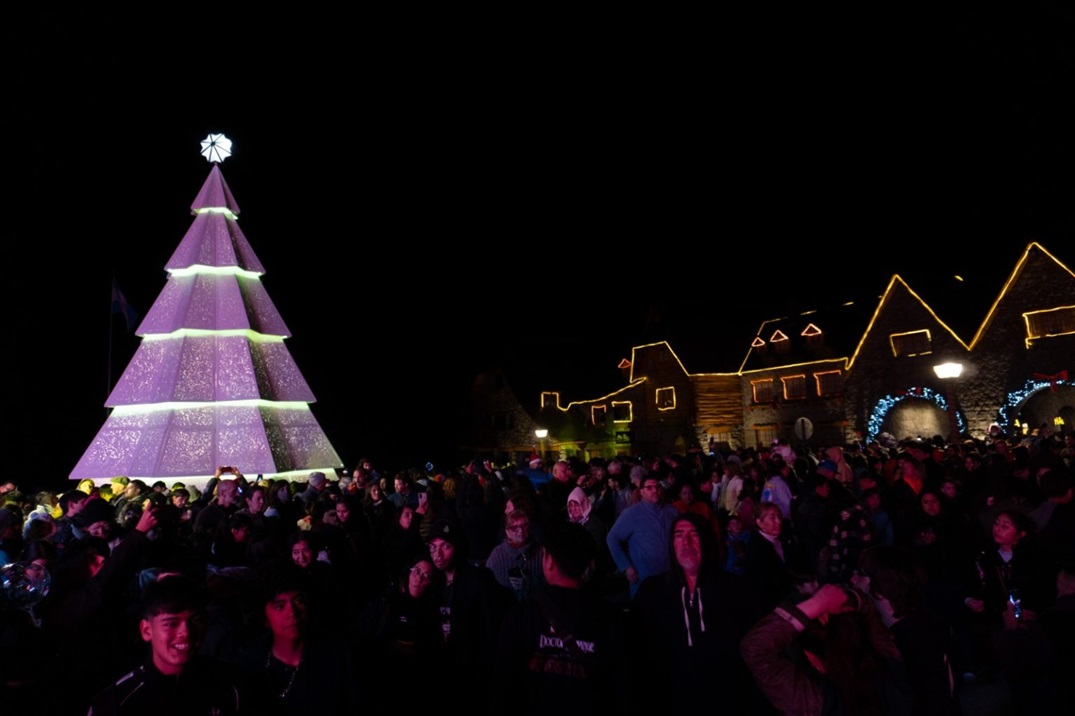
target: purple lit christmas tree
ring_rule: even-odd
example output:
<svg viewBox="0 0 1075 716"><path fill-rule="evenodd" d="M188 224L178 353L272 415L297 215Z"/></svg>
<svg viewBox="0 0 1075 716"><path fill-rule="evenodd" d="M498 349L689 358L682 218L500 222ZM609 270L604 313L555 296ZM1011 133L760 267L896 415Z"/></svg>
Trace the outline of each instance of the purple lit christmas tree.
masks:
<svg viewBox="0 0 1075 716"><path fill-rule="evenodd" d="M203 153L213 166L191 207L195 220L166 265L167 283L136 331L143 341L106 402L110 415L70 475L73 480L90 479L99 484L120 475L147 481L183 482L196 485L206 482L219 466L234 466L247 476L262 474L265 478L304 479L314 470L330 473L343 464L309 408L316 399L283 342L291 335L260 281L264 269L237 224L239 209L218 166L230 153L230 141L222 135L211 135L202 143Z"/></svg>

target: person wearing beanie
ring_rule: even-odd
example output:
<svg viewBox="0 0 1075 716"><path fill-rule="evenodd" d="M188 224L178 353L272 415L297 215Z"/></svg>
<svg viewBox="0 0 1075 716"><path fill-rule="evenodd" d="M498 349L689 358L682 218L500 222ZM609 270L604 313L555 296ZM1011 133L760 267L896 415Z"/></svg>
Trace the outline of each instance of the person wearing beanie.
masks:
<svg viewBox="0 0 1075 716"><path fill-rule="evenodd" d="M466 546L460 525L453 520L439 519L431 528L427 542L434 566L440 574L437 593L434 598L439 607L448 665L444 675L446 684L458 684L463 674L472 670L484 672L491 668L493 649L503 613L515 598L510 591L499 584L488 567L476 565L467 559Z"/></svg>

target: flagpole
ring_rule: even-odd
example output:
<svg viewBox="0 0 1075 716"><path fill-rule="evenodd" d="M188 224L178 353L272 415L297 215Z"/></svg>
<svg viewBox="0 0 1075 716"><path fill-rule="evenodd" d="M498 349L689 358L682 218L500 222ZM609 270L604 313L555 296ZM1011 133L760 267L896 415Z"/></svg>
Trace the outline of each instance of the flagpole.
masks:
<svg viewBox="0 0 1075 716"><path fill-rule="evenodd" d="M114 320L114 313L112 305L112 297L115 291L115 275L113 269L112 278L112 285L110 289L108 339L106 388L105 397L105 404L112 389L112 364ZM107 417L108 412L108 408L106 404L104 407Z"/></svg>

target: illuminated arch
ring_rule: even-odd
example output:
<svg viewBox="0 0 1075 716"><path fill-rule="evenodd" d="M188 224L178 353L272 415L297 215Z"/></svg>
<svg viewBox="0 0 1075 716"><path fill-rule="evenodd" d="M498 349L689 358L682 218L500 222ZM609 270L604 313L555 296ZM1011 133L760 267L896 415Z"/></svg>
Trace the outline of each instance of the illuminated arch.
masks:
<svg viewBox="0 0 1075 716"><path fill-rule="evenodd" d="M873 441L880 432L885 418L892 409L900 402L909 398L913 398L930 400L947 413L948 409L948 403L944 395L928 387L912 387L905 392L894 395L890 394L880 399L874 407L868 422L868 441ZM966 423L962 411L957 409L956 417L959 433L963 434L966 430Z"/></svg>
<svg viewBox="0 0 1075 716"><path fill-rule="evenodd" d="M997 423L1005 433L1009 432L1012 411L1027 400L1032 395L1043 389L1053 389L1057 386L1075 386L1075 381L1067 380L1027 380L1022 389L1009 393L1003 406L999 409Z"/></svg>

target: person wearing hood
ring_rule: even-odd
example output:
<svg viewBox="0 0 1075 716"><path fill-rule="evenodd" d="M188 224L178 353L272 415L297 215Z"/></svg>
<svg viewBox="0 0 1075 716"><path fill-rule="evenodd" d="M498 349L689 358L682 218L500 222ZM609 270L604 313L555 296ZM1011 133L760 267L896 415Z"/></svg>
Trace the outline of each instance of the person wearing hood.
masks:
<svg viewBox="0 0 1075 716"><path fill-rule="evenodd" d="M622 580L613 580L612 576L617 574L618 570L607 545L608 526L593 511L591 502L583 489L576 486L569 494L566 507L569 522L578 524L585 528L595 542L595 554L593 579L602 591L619 590Z"/></svg>
<svg viewBox="0 0 1075 716"><path fill-rule="evenodd" d="M668 571L643 580L632 603L627 621L634 684L638 678L652 679L668 688L669 693L690 693L703 683L711 693L718 694L722 708L731 708L730 713L748 713L765 703L740 653L739 643L748 630L763 614L750 597L750 587L743 577L726 572L719 561L716 541L708 523L700 514L680 513L671 524L668 552L671 566Z"/></svg>

